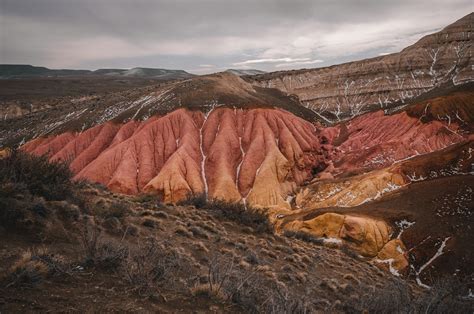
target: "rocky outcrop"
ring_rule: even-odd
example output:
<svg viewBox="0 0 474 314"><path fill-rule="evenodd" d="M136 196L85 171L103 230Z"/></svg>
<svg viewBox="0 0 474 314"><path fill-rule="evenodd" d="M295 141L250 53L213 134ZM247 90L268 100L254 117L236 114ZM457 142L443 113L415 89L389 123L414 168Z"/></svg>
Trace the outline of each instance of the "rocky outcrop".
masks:
<svg viewBox="0 0 474 314"><path fill-rule="evenodd" d="M255 109L217 108L207 113L180 109L163 116L155 116L143 122L131 121L123 124L111 122L98 125L83 132L67 132L57 136L36 139L24 145L23 150L39 155L48 154L51 160L69 161L71 169L76 173L75 179L85 179L103 184L114 191L127 194L158 193L165 202L176 202L191 194L205 193L208 197L230 201L243 201L255 206L274 206L290 208L285 196L293 193L298 185L311 178L313 168L324 164L325 158L320 147L320 140L316 129L312 124L285 111L274 109Z"/></svg>
<svg viewBox="0 0 474 314"><path fill-rule="evenodd" d="M413 45L406 48L399 53L323 68L277 72L247 77L248 81L257 86L277 88L285 92L298 95L302 102L317 113L327 122L332 123L376 109L382 109L387 110L403 106L411 99L447 82L456 85L474 80L474 73L472 65L472 40L474 24L474 12L436 33L426 36Z"/></svg>
<svg viewBox="0 0 474 314"><path fill-rule="evenodd" d="M352 207L375 201L405 188L412 183L448 176L465 175L472 175L472 168L474 145L473 139L467 138L461 142L446 149L409 158L395 163L388 167L353 176L333 179L318 179L300 189L295 198L295 204L296 208L313 209L331 207Z"/></svg>
<svg viewBox="0 0 474 314"><path fill-rule="evenodd" d="M365 257L374 259L378 263L383 264L386 260L389 268L397 272L402 272L406 270L408 266L405 245L398 239L390 239L393 233L392 229L387 223L382 220L362 216L346 215L329 212L315 216L317 217L306 216L285 222L278 227L279 232L290 231L307 233L318 238L327 243L339 245L344 245L349 247Z"/></svg>
<svg viewBox="0 0 474 314"><path fill-rule="evenodd" d="M349 174L355 174L385 167L412 157L425 154L442 149L456 143L466 140L469 136L460 130L458 122L448 123L436 120L424 124L419 118L408 115L405 111L391 115L385 115L383 110L363 115L343 124L322 130L323 140L334 147L331 158L333 165L324 171L334 176L342 173Z"/></svg>
<svg viewBox="0 0 474 314"><path fill-rule="evenodd" d="M404 244L400 239L396 238L391 240L385 244L383 248L379 251L375 260L376 263L383 268L385 268L395 275L405 274L408 272L408 268L409 264L407 256L408 256L407 250Z"/></svg>

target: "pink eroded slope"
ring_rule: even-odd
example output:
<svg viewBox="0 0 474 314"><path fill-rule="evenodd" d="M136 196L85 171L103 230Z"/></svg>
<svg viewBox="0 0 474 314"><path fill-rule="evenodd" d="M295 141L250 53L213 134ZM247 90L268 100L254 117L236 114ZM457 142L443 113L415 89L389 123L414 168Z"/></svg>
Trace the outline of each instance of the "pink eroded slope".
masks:
<svg viewBox="0 0 474 314"><path fill-rule="evenodd" d="M366 171L386 167L398 161L418 155L421 155L439 150L465 139L458 131L458 126L455 122L448 125L439 121L432 121L428 123L422 123L418 118L408 116L406 112L390 115L384 115L383 110L359 116L345 124L323 130L321 134L337 147L333 152L331 158L335 167L330 166L325 172L336 174L344 173L350 171Z"/></svg>
<svg viewBox="0 0 474 314"><path fill-rule="evenodd" d="M160 194L166 202L176 202L191 193L206 193L209 197L237 201L243 198L253 204L265 206L277 205L288 206L285 198L295 187L311 177L311 169L323 162L317 131L312 124L285 111L277 109L245 109L218 108L205 115L201 112L180 109L161 117L156 116L142 122L132 121L125 124L115 124L111 122L96 126L81 133L68 132L57 136L32 140L23 146L24 150L38 155L48 154L52 160L67 160L71 162L71 168L76 174L75 179L85 179L103 184L114 191L129 194L148 192Z"/></svg>
<svg viewBox="0 0 474 314"><path fill-rule="evenodd" d="M321 178L330 178L334 175L356 173L389 166L395 162L418 155L436 151L463 140L454 122L448 125L438 121L423 123L417 118L408 116L405 112L385 116L382 111L367 114L335 127L320 130L307 121L281 109L238 109L219 107L208 113L179 109L163 116L155 116L143 122L132 121L122 124L108 122L79 133L68 132L51 137L32 140L23 146L24 150L38 155L47 154L53 160L69 160L76 179L86 179L106 185L112 191L129 194L147 192L160 194L165 202L175 202L184 198L190 193L205 193L208 197L233 201L245 201L251 205L289 207L286 197L295 191L296 187L311 179L314 174L329 165L321 174Z"/></svg>

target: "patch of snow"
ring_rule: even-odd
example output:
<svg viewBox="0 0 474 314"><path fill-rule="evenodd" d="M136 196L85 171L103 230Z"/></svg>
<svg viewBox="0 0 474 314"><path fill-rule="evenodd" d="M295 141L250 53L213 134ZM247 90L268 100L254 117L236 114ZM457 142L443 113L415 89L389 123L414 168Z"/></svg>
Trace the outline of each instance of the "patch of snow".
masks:
<svg viewBox="0 0 474 314"><path fill-rule="evenodd" d="M208 193L208 186L205 171L205 165L206 157L204 153L203 146L203 129L208 118L214 108L213 108L204 116L204 120L200 129L200 150L202 158L201 165L201 174L204 185L205 194L207 199Z"/></svg>
<svg viewBox="0 0 474 314"><path fill-rule="evenodd" d="M419 277L419 276L423 271L427 267L435 260L444 253L443 251L446 246L446 242L450 239L450 237L446 237L442 242L436 253L423 265L417 270L419 271L415 271L416 275L416 281L419 286L429 289L432 288L423 283Z"/></svg>
<svg viewBox="0 0 474 314"><path fill-rule="evenodd" d="M364 199L363 201L356 205L356 206L369 202L376 200L380 198L385 194L399 189L405 185L398 185L394 183L390 182L388 182L386 187L383 189L379 191L377 191L377 193L375 196Z"/></svg>
<svg viewBox="0 0 474 314"><path fill-rule="evenodd" d="M377 259L375 259L375 261L381 263L388 264L390 273L395 276L400 277L400 274L393 266L394 259L392 258L383 260Z"/></svg>
<svg viewBox="0 0 474 314"><path fill-rule="evenodd" d="M416 177L416 175L414 171L412 175L407 175L407 176L410 180L412 182L417 182L422 181L427 179L427 177L423 177L421 174L419 177Z"/></svg>
<svg viewBox="0 0 474 314"><path fill-rule="evenodd" d="M241 160L237 167L236 172L236 181L235 183L238 189L238 187L239 177L242 164L243 164L245 156L245 153L242 146L242 137L239 137L239 143L241 154L242 155Z"/></svg>
<svg viewBox="0 0 474 314"><path fill-rule="evenodd" d="M415 224L415 222L410 222L404 219L402 220L394 223L400 228L400 233L398 234L397 239L401 239L400 238L403 232L404 231Z"/></svg>
<svg viewBox="0 0 474 314"><path fill-rule="evenodd" d="M323 238L323 242L326 243L341 244L342 244L342 240L337 238Z"/></svg>

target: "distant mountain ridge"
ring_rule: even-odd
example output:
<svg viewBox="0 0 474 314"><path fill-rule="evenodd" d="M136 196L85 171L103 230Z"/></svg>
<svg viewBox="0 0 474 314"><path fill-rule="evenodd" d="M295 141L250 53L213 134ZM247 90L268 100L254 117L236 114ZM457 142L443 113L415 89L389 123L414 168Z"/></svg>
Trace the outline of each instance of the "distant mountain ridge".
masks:
<svg viewBox="0 0 474 314"><path fill-rule="evenodd" d="M38 77L57 77L80 76L99 76L103 75L110 76L121 76L132 77L151 78L168 80L179 79L185 79L193 77L194 75L183 70L176 70L153 68L143 68L139 67L130 69L99 69L94 71L88 70L55 69L51 69L44 67L39 67L30 65L12 64L0 64L0 79L15 78Z"/></svg>

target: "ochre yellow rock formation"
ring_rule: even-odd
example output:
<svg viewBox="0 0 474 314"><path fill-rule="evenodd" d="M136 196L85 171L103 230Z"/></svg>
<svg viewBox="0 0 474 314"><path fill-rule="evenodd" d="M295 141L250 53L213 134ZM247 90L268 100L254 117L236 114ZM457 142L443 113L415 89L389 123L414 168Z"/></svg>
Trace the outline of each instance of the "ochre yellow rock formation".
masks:
<svg viewBox="0 0 474 314"><path fill-rule="evenodd" d="M378 253L389 240L391 231L390 227L383 221L365 217L358 217L346 215L341 229L339 235L340 238L345 240L358 251L361 255L373 257L377 255Z"/></svg>
<svg viewBox="0 0 474 314"><path fill-rule="evenodd" d="M340 232L344 222L346 216L342 215L333 213L326 213L309 220L304 221L298 220L293 221L284 226L284 229L295 231L299 231L306 232L315 236L325 238L340 238Z"/></svg>
<svg viewBox="0 0 474 314"><path fill-rule="evenodd" d="M406 179L400 174L395 171L389 171L392 169L382 169L365 174L344 179L323 180L310 185L299 191L296 197L296 205L302 208L320 208L336 206L339 207L350 207L355 206L377 199L386 194L399 189L407 183Z"/></svg>
<svg viewBox="0 0 474 314"><path fill-rule="evenodd" d="M377 256L378 263L382 266L388 268L390 271L390 267L400 273L404 273L407 271L409 264L407 258L406 248L402 241L399 238L388 241L385 245L380 251Z"/></svg>
<svg viewBox="0 0 474 314"><path fill-rule="evenodd" d="M367 217L362 217L350 215L345 215L334 213L325 213L308 220L294 220L282 225L283 230L300 231L322 238L330 238L342 240L360 254L369 257L375 257L389 240L391 232L391 228L383 221Z"/></svg>

